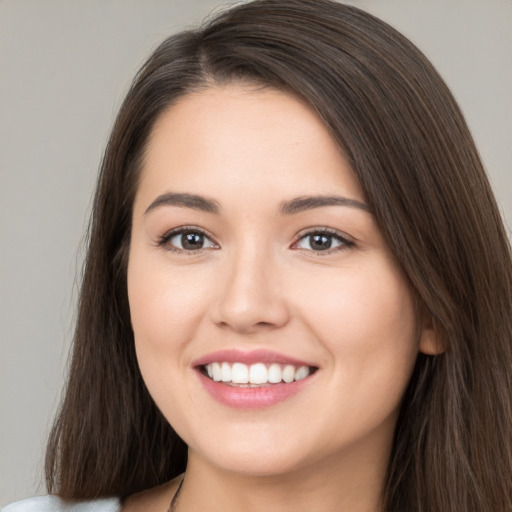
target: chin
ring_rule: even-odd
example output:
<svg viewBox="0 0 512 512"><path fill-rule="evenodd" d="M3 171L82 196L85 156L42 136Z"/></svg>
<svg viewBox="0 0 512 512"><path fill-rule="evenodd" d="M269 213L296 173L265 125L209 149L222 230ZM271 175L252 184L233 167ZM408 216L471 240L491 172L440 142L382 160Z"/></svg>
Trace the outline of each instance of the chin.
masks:
<svg viewBox="0 0 512 512"><path fill-rule="evenodd" d="M212 465L224 471L250 477L273 477L288 474L308 464L305 461L298 459L291 454L285 453L268 448L264 451L260 450L248 450L244 452L235 452L230 450L220 453L202 454L203 457L207 457Z"/></svg>

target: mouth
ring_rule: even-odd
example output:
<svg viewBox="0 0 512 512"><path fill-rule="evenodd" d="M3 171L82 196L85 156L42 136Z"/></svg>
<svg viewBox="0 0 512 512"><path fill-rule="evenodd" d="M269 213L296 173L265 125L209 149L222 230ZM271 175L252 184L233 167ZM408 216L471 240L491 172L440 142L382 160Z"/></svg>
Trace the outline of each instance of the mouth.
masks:
<svg viewBox="0 0 512 512"><path fill-rule="evenodd" d="M199 366L199 369L204 376L215 382L221 382L230 386L237 387L247 388L271 386L278 384L295 382L306 378L315 372L318 368L314 366L258 362L251 365L239 362L218 361Z"/></svg>
<svg viewBox="0 0 512 512"><path fill-rule="evenodd" d="M265 350L244 351L236 350L221 350L196 360L192 365L205 389L215 400L228 407L239 409L258 409L268 407L291 398L313 383L319 367L306 362L288 356Z"/></svg>

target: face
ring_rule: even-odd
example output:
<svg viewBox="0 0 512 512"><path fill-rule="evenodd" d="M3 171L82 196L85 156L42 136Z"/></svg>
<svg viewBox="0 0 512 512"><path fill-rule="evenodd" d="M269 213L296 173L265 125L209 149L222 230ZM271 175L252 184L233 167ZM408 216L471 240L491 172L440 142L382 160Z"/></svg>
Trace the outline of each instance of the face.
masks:
<svg viewBox="0 0 512 512"><path fill-rule="evenodd" d="M128 269L128 293L138 361L146 384L158 407L188 445L191 458L228 470L248 474L278 474L356 455L369 460L382 459L388 452L400 402L423 339L408 283L386 244L347 161L321 121L309 107L291 95L274 90L232 84L184 96L158 119L150 138L135 201Z"/></svg>

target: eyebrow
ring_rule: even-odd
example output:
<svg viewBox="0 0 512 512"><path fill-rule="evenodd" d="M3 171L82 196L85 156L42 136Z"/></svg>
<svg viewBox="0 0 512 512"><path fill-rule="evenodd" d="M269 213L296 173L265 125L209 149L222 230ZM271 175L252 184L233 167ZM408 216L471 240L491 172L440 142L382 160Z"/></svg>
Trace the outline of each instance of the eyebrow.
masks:
<svg viewBox="0 0 512 512"><path fill-rule="evenodd" d="M170 192L158 196L149 206L144 213L146 214L155 209L162 206L176 206L189 208L210 213L218 214L220 211L220 206L217 201L199 195L184 193L176 193Z"/></svg>
<svg viewBox="0 0 512 512"><path fill-rule="evenodd" d="M290 215L317 208L328 206L341 206L357 208L372 214L371 209L364 203L357 200L348 198L341 196L331 196L316 195L314 196L303 196L295 198L291 200L282 202L279 207L279 215ZM209 213L219 214L221 209L219 203L215 200L196 194L168 192L157 197L149 206L144 213L146 214L159 207L164 206L175 206L188 208Z"/></svg>
<svg viewBox="0 0 512 512"><path fill-rule="evenodd" d="M303 196L281 203L279 210L280 215L291 215L308 210L326 206L343 206L357 208L372 214L371 208L364 203L357 200L339 196L331 196L316 195L314 196Z"/></svg>

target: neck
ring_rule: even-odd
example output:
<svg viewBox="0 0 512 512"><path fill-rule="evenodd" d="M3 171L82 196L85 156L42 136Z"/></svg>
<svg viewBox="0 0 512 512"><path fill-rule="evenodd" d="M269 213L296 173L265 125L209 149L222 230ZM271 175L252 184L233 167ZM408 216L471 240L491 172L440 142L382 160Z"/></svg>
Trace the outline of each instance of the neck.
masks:
<svg viewBox="0 0 512 512"><path fill-rule="evenodd" d="M197 512L207 510L211 512L227 512L243 510L247 512L258 512L262 510L273 510L281 512L311 511L320 512L380 512L382 508L382 492L388 460L388 456L377 459L373 455L365 459L361 454L346 454L342 457L334 456L329 459L307 465L286 473L275 475L250 475L237 473L212 466L199 455L190 450L185 480L180 495L177 512Z"/></svg>

